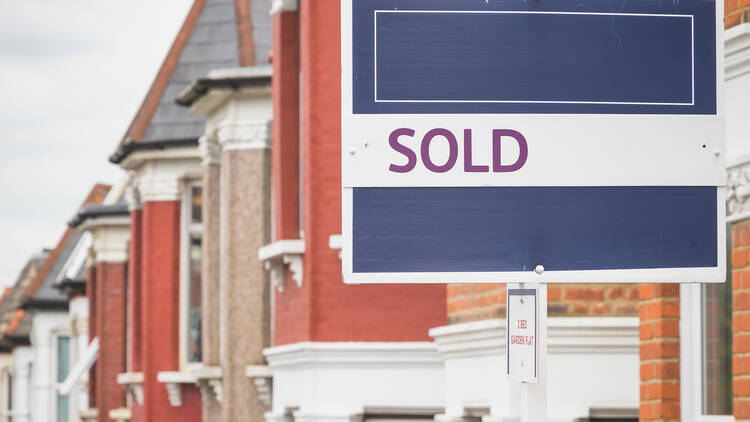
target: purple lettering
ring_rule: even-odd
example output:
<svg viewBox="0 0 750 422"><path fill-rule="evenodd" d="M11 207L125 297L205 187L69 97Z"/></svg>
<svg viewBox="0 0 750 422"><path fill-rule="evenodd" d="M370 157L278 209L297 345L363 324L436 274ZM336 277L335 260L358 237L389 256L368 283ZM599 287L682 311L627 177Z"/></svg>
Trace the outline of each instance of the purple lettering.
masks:
<svg viewBox="0 0 750 422"><path fill-rule="evenodd" d="M515 130L509 129L493 129L493 172L512 172L521 168L526 162L528 154L528 146L525 138L522 134ZM501 165L501 140L504 135L515 139L519 146L519 156L515 163L508 165Z"/></svg>
<svg viewBox="0 0 750 422"><path fill-rule="evenodd" d="M408 128L397 128L389 135L389 144L395 151L400 153L407 157L407 164L403 165L390 164L389 169L391 172L404 173L411 171L416 166L417 158L416 153L409 148L399 143L397 139L401 136L406 136L413 137L415 134L415 130Z"/></svg>
<svg viewBox="0 0 750 422"><path fill-rule="evenodd" d="M472 146L472 133L471 129L464 129L464 172L489 172L489 165L473 165Z"/></svg>
<svg viewBox="0 0 750 422"><path fill-rule="evenodd" d="M421 144L421 158L426 168L432 172L441 173L449 171L456 163L458 155L458 144L456 138L449 130L441 128L436 128L427 132L424 137ZM449 147L449 156L447 161L444 165L438 166L433 163L429 155L429 147L432 140L437 136L443 136L448 141Z"/></svg>

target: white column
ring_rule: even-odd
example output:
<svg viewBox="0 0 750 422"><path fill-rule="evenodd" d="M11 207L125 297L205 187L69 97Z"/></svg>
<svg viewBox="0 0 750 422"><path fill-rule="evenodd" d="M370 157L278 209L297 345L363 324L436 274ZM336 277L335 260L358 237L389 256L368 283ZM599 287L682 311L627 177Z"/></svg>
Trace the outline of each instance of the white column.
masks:
<svg viewBox="0 0 750 422"><path fill-rule="evenodd" d="M13 355L13 381L12 404L13 411L11 413L13 422L29 422L30 418L29 410L31 365L33 354L31 347L25 346L14 348Z"/></svg>
<svg viewBox="0 0 750 422"><path fill-rule="evenodd" d="M50 333L45 330L42 333L36 330L32 330L33 365L34 370L31 376L31 380L32 386L30 399L33 404L30 409L32 422L47 422L53 419L53 407L54 403L52 378L55 374L55 370L53 362L50 338Z"/></svg>
<svg viewBox="0 0 750 422"><path fill-rule="evenodd" d="M88 336L88 298L84 296L79 296L70 301L71 326L72 334L71 343L73 346L71 356L71 366L80 359L83 352L87 349L89 341ZM83 377L81 381L74 388L69 395L70 413L70 420L74 422L80 413L88 408L88 387L87 385L88 377Z"/></svg>

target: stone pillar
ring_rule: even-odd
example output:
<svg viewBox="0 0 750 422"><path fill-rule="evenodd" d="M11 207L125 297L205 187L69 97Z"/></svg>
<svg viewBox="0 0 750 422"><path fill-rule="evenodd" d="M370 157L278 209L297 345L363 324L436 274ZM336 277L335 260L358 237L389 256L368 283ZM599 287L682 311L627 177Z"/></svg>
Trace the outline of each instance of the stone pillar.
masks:
<svg viewBox="0 0 750 422"><path fill-rule="evenodd" d="M640 342L640 402L639 421L679 421L681 416L680 405L680 345L679 340L680 300L679 284L641 284L639 288L639 297L641 301L639 308L640 326L639 330Z"/></svg>
<svg viewBox="0 0 750 422"><path fill-rule="evenodd" d="M214 137L203 137L200 141L203 171L203 184L202 193L203 197L202 210L203 233L202 242L202 308L201 312L202 324L202 360L204 365L208 367L219 367L221 362L220 351L220 309L219 305L220 289L220 227L219 223L220 207L220 146ZM210 394L202 397L204 421L215 421L221 418L221 406L214 396Z"/></svg>
<svg viewBox="0 0 750 422"><path fill-rule="evenodd" d="M263 264L258 258L257 250L270 241L270 159L268 145L268 121L242 122L235 121L226 125L226 130L219 129L217 135L222 147L221 167L220 222L220 336L223 390L222 420L226 422L245 420L262 421L264 411L251 379L244 375L246 366L264 364L263 349L269 345L269 306L270 290Z"/></svg>

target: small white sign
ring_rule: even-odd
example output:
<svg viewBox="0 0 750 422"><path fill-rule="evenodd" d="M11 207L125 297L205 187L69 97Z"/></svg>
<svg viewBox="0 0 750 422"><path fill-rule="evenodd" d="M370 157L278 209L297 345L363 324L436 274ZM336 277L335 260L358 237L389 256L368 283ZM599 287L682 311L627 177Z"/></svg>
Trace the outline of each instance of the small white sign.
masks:
<svg viewBox="0 0 750 422"><path fill-rule="evenodd" d="M537 369L538 353L538 285L527 288L509 288L507 292L506 313L506 372L509 377L517 381L531 383L538 383Z"/></svg>

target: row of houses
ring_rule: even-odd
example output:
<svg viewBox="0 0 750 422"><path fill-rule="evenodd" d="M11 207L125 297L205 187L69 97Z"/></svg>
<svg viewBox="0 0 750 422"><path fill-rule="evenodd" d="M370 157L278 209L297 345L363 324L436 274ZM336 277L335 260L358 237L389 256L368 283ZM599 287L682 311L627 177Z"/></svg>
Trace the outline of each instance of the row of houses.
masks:
<svg viewBox="0 0 750 422"><path fill-rule="evenodd" d="M71 218L56 247L32 256L0 303L0 419L13 422L124 421L400 421L404 420L471 421L512 421L520 416L521 390L504 376L505 285L344 285L341 275L340 0L195 0L145 99L109 160L123 170L123 178L113 186L95 185ZM719 421L750 420L750 277L749 145L745 123L750 107L750 27L747 6L727 2L726 60L726 109L729 168L730 271L725 285L566 284L549 286L549 416L553 421L658 420Z"/></svg>

